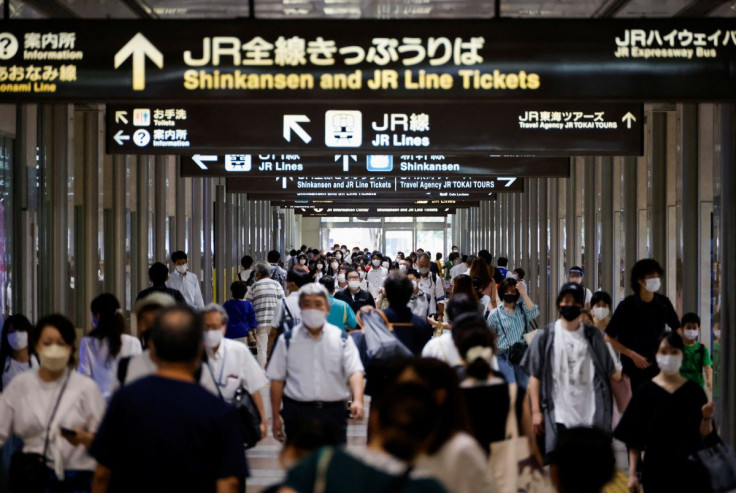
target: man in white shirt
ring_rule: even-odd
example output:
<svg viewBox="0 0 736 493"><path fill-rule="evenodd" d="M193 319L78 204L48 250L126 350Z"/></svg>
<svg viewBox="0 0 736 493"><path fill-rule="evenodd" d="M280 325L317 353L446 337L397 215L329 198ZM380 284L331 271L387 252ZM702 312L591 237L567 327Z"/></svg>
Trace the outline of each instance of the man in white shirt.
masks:
<svg viewBox="0 0 736 493"><path fill-rule="evenodd" d="M430 272L430 257L426 254L422 254L418 257L417 264L417 270L420 275L419 284L420 289L430 296L429 307L429 316L435 315L437 321L443 321L444 317L445 293L441 278L435 274Z"/></svg>
<svg viewBox="0 0 736 493"><path fill-rule="evenodd" d="M175 271L170 275L166 285L167 287L179 290L182 294L187 304L195 309L202 309L204 305L200 284L197 277L194 273L188 271L187 256L185 252L181 251L176 251L171 254L171 259L174 265Z"/></svg>
<svg viewBox="0 0 736 493"><path fill-rule="evenodd" d="M301 288L299 294L302 322L292 330L281 335L277 341L266 372L271 381L271 399L274 437L281 441L305 422L317 420L333 428L340 443L347 443L347 402L352 397L350 412L355 419L362 419L364 412L363 408L364 374L358 351L352 339L341 329L326 322L330 309L329 296L323 285L310 283Z"/></svg>
<svg viewBox="0 0 736 493"><path fill-rule="evenodd" d="M455 264L450 270L451 279L453 279L459 275L464 273L468 270L470 266L467 262L468 256L464 255L462 260L458 255L453 261Z"/></svg>
<svg viewBox="0 0 736 493"><path fill-rule="evenodd" d="M313 281L306 272L292 270L287 273L286 282L286 289L288 294L274 309L274 314L271 323L271 329L269 335L268 355L270 354L277 337L280 333L280 328L285 318L290 316L293 320L293 325L298 324L301 320L301 310L299 306L299 288ZM288 312L284 308L285 304Z"/></svg>
<svg viewBox="0 0 736 493"><path fill-rule="evenodd" d="M412 283L413 287L413 291L408 305L414 315L418 316L424 320L427 320L429 315L429 308L430 296L421 289L419 285L420 275L416 270L412 269L407 272L407 276Z"/></svg>
<svg viewBox="0 0 736 493"><path fill-rule="evenodd" d="M366 275L366 279L368 283L368 289L374 299L378 299L379 292L383 285L385 280L388 275L388 269L382 266L383 255L378 252L374 252L371 258L371 266Z"/></svg>
<svg viewBox="0 0 736 493"><path fill-rule="evenodd" d="M264 372L246 345L241 342L224 338L228 320L228 314L222 306L213 303L206 306L202 312L204 345L207 357L203 364L201 381L203 386L215 394L220 396L228 403L232 402L236 392L241 385L250 393L261 417L261 437L265 438L267 434L267 418L260 390L268 385L268 380Z"/></svg>

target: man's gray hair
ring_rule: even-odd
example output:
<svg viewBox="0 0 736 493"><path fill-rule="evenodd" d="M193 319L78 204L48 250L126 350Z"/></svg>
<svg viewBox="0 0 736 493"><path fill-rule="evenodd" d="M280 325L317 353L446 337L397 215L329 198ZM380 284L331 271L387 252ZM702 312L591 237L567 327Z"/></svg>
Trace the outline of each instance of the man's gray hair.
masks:
<svg viewBox="0 0 736 493"><path fill-rule="evenodd" d="M428 254L426 253L422 253L418 255L417 260L417 261L421 259L426 259L430 261L431 264L431 256Z"/></svg>
<svg viewBox="0 0 736 493"><path fill-rule="evenodd" d="M229 318L227 313L225 309L220 305L216 303L210 303L203 308L200 312L203 318L206 314L213 313L219 313L221 316L221 323L225 326L228 322Z"/></svg>
<svg viewBox="0 0 736 493"><path fill-rule="evenodd" d="M329 293L323 285L316 283L312 282L307 284L303 286L299 289L299 304L301 305L302 301L305 296L313 295L322 296L325 300L328 307L331 305L329 298Z"/></svg>
<svg viewBox="0 0 736 493"><path fill-rule="evenodd" d="M267 262L257 262L254 268L255 270L255 274L262 278L269 278L271 274L272 265Z"/></svg>

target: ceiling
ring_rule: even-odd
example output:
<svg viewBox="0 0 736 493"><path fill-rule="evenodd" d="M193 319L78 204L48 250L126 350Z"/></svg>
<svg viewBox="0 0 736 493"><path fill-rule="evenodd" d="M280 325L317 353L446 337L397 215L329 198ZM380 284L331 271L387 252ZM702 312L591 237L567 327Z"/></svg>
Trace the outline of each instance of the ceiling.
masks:
<svg viewBox="0 0 736 493"><path fill-rule="evenodd" d="M498 0L499 6L495 0L0 0L0 6L9 1L10 18L38 19L43 18L113 18L118 19L147 17L165 19L210 18L241 18L253 16L262 19L293 19L316 18L353 19L357 18L402 19L433 18L437 19L468 18L494 18L498 8L501 17L514 18L587 18L592 17L649 18L683 16L736 17L736 0Z"/></svg>

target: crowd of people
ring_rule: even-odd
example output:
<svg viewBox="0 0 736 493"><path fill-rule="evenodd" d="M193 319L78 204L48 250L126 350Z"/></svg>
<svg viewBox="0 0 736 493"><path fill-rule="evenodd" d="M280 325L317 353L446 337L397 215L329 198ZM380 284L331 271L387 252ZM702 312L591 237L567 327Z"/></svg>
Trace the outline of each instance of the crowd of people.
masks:
<svg viewBox="0 0 736 493"><path fill-rule="evenodd" d="M700 342L700 319L692 312L679 317L667 297L659 293L662 269L654 259L639 260L630 271L630 295L614 308L610 294L585 288L583 269L574 265L556 295L557 318L543 327L523 270L484 250L463 256L455 246L447 256L419 250L391 258L377 251L337 245L327 251L304 246L283 257L272 250L262 262L245 255L227 303L205 305L197 276L188 270L186 252L171 253L171 268L159 261L149 268L150 287L140 292L133 308L136 336L131 335L119 302L112 294L100 294L89 303L93 330L77 341L75 326L61 314L44 315L34 325L20 313L5 318L1 336L0 439L10 492L243 492L249 472L246 451L270 433L283 444L279 459L287 472L284 481L267 490L280 493L375 492L485 493L515 491L600 492L617 474L611 440L616 437L629 449L628 489L633 492L712 492L705 469L690 457L719 440L706 390L713 391L718 378L708 347ZM365 449L347 450L348 420L366 417L369 423ZM263 403L268 388L270 407Z"/></svg>

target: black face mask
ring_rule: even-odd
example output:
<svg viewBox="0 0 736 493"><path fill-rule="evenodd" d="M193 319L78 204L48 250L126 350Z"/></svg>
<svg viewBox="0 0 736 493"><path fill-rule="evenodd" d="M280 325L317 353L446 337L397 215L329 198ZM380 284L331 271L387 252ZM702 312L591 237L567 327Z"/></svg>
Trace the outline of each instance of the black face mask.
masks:
<svg viewBox="0 0 736 493"><path fill-rule="evenodd" d="M505 294L503 298L504 302L509 303L516 303L519 299L521 294L517 293L515 294Z"/></svg>
<svg viewBox="0 0 736 493"><path fill-rule="evenodd" d="M576 305L569 305L565 306L560 306L559 309L560 315L566 320L570 322L578 318L581 314L582 308Z"/></svg>

